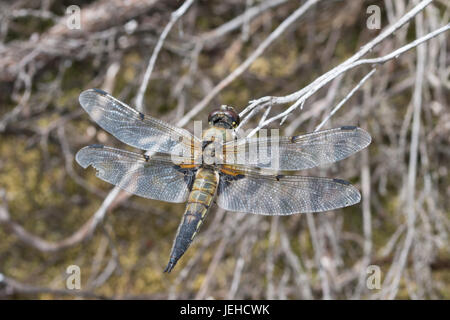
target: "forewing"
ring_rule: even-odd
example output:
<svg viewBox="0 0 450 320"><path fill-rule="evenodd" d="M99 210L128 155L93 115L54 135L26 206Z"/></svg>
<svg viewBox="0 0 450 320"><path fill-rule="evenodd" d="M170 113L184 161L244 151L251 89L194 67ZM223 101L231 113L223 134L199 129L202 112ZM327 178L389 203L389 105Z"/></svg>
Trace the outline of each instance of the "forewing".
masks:
<svg viewBox="0 0 450 320"><path fill-rule="evenodd" d="M344 180L290 175L267 175L259 174L254 170L243 169L245 170L235 170L232 176L222 172L218 188L218 205L224 209L231 211L268 215L288 215L296 213L319 212L331 210L353 205L360 201L360 193L356 188Z"/></svg>
<svg viewBox="0 0 450 320"><path fill-rule="evenodd" d="M154 155L150 157L126 151L98 145L81 148L76 155L76 160L82 167L86 168L91 164L97 171L97 177L105 181L115 185L129 192L146 198L178 203L185 202L188 196L190 186L194 176L188 172L178 169L178 167L172 163L169 155Z"/></svg>
<svg viewBox="0 0 450 320"><path fill-rule="evenodd" d="M139 149L165 153L181 155L183 151L190 154L194 154L192 148L199 146L198 139L185 130L171 125L165 122L139 112L105 92L98 89L90 89L81 93L79 99L81 105L91 117L95 121L104 129L123 142Z"/></svg>
<svg viewBox="0 0 450 320"><path fill-rule="evenodd" d="M344 126L344 127L321 131L299 136L287 137L264 137L244 139L225 144L224 152L236 155L234 158L236 164L247 165L262 168L267 168L275 170L301 170L335 162L343 159L359 151L369 145L371 141L371 137L367 132L360 128L352 126ZM237 157L238 152L242 153Z"/></svg>

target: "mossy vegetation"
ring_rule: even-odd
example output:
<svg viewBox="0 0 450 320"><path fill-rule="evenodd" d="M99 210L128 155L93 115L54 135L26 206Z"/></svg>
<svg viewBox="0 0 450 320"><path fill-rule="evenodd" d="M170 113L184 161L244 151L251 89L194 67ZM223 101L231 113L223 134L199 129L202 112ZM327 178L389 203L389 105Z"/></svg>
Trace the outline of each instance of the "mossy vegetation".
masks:
<svg viewBox="0 0 450 320"><path fill-rule="evenodd" d="M82 112L78 102L79 93L91 87L102 87L106 82L108 67L118 60L120 68L112 82L112 94L129 104L133 104L148 59L154 46L147 35L158 36L164 26L152 24L152 13L169 17L170 11L179 5L177 0L133 17L143 28L139 34L127 35L122 33L86 48L87 55L56 56L37 71L25 108L0 134L0 189L5 192L10 218L30 233L50 242L58 242L70 236L87 222L100 206L111 186L95 177L95 169L84 170L74 161L74 154L84 145L100 143L131 150L101 129ZM211 211L201 233L170 275L162 274L184 208L184 204L170 204L121 194L121 200L109 210L103 223L85 240L60 251L43 253L21 241L7 225L0 227L0 273L29 285L64 290L67 266L74 264L82 269L82 288L103 296L120 298L133 297L166 298L173 291L180 298L194 298L203 286L224 234L231 212L213 223L215 215L219 214L216 205ZM214 4L202 1L197 6L197 13L172 30L167 41L184 45L177 54L163 47L144 98L145 112L170 122L187 112L221 80L238 67L255 49L296 7L297 3L289 3L264 13L251 23L248 41L242 40L241 28L232 32L211 48L206 47L198 56L198 70L190 74L190 38L219 26L246 9L238 4ZM195 119L205 120L207 114L221 104L233 105L240 111L253 99L266 95L282 96L297 91L325 72L352 55L379 32L365 29L365 18L348 18L341 3L323 5L323 13L316 11L317 20L299 21L253 62L247 71L223 90ZM368 153L371 176L372 261L379 262L384 276L392 263L392 254L381 258L380 253L400 226L406 224L403 181L406 177L411 129L406 130L406 150L397 158L398 141L413 94L412 84L385 99L379 95L375 106L364 106L385 76L389 78L387 91L403 80L414 76L414 51L380 68L379 78L348 102L345 110L330 121L329 127L363 123L374 139ZM268 241L273 218L260 217L256 226L237 236L238 224L232 228L223 254L214 270L208 293L213 298L226 298L247 232L254 232L257 238L244 255L241 298L266 298L267 277L266 262L268 251L274 250L274 277L277 286L286 272L293 289L287 293L287 298L299 298L294 271L281 247L279 228L272 246ZM435 132L433 128L441 126L444 117L448 117L448 106L436 114L429 110L432 103L448 102L447 89L432 85L424 93L421 139L430 143L420 150L416 189L419 198L428 186L423 177L430 176L433 190L417 209L417 224L429 223L426 219L434 213L447 221L450 216L448 160L448 144L446 132ZM328 214L325 219L338 236L342 261L335 269L340 275L352 269L364 253L361 243L364 239L361 204ZM310 230L305 216L279 217L279 222L288 234L290 249L309 276L314 297L321 298L321 287ZM446 241L433 248L434 261L428 265L433 281L433 294L427 293L426 297L450 299L450 282L448 241L431 221L429 235ZM6 46L14 41L27 41L33 32L43 36L54 24L52 20L27 17L15 20L3 41ZM338 176L349 180L361 189L361 158L356 154L340 167L329 168L318 175ZM16 107L24 90L22 82L16 91L11 81L0 82L0 120ZM270 125L283 131L291 121L301 116L327 95L328 88L321 91L300 110L295 110L282 127L277 123ZM363 68L347 73L333 106L361 79ZM296 133L312 131L325 115L318 110L297 128ZM408 289L403 278L397 298L407 299L419 284L410 281ZM95 288L95 280L113 261L117 266L107 280ZM355 279L333 292L335 298L342 298L357 284ZM45 293L34 295L19 293L12 298L53 299L56 295ZM60 16L68 1L54 1L50 11ZM334 255L332 239L325 237L324 255ZM134 40L133 44L122 50L118 44L120 36ZM175 89L182 77L190 77L183 90L184 98ZM115 50L94 51L108 41L115 43ZM365 16L365 3L351 10L350 14ZM316 226L321 234L328 232L316 215ZM331 32L338 29L341 33L333 48ZM414 27L410 27L406 37L408 41L415 39ZM391 39L383 54L398 44ZM409 277L413 270L411 262L405 267ZM177 278L187 266L187 278ZM83 1L82 8L88 7L96 1ZM328 46L330 57L321 56ZM188 266L191 259L196 259L194 266ZM185 108L181 109L181 98L185 100ZM256 118L248 127L258 125ZM128 21L118 21L118 28ZM448 225L441 228L448 233ZM249 223L245 216L242 223Z"/></svg>

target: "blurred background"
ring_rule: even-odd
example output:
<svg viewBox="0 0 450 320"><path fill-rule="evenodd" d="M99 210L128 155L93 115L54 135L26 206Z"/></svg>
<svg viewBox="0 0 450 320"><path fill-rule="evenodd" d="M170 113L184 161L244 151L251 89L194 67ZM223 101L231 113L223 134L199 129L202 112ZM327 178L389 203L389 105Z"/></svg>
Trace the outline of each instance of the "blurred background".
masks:
<svg viewBox="0 0 450 320"><path fill-rule="evenodd" d="M101 88L129 105L139 103L144 113L175 124L189 114L185 128L193 131L192 120L206 121L208 113L222 104L234 106L240 113L252 100L266 96L286 96L303 88L323 74L346 60L413 8L419 1L402 0L368 1L313 1L261 0L193 1L180 16L170 15L183 5L183 1L132 0L94 1L21 0L0 2L0 299L70 299L75 298L154 299L450 299L450 177L449 40L448 31L378 66L377 70L322 128L358 125L373 135L370 147L337 164L303 173L346 179L360 190L364 199L359 205L323 213L275 218L224 211L214 206L196 239L170 275L163 272L185 206L144 199L121 192L107 199L112 186L95 177L95 169L83 170L74 160L75 153L85 145L96 143L132 150L95 124L77 103L80 92L90 88ZM302 134L313 130L371 69L370 63L349 70L325 85L284 120L271 122L267 128L279 128L282 135ZM448 23L450 12L447 1L434 1L371 50L364 58L381 57ZM82 288L73 290L68 287L71 273L66 270L71 265L79 266ZM161 45L149 80L143 77L159 40ZM255 113L242 129L255 128L265 112ZM268 118L281 113L292 104L272 105ZM375 4L380 10L380 20L367 24L374 11L366 11ZM288 17L307 2L304 13L292 22ZM142 82L148 82L141 104L137 99ZM213 92L205 105L200 103ZM160 39L166 27L167 38ZM253 56L247 67L245 60Z"/></svg>

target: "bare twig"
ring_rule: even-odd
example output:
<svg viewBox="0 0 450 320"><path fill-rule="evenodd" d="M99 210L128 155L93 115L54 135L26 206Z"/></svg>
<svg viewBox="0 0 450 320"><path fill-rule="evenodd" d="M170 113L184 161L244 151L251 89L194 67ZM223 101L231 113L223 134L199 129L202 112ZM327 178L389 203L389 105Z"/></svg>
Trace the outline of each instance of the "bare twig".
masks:
<svg viewBox="0 0 450 320"><path fill-rule="evenodd" d="M415 234L416 209L415 206L415 192L417 164L417 159L419 139L420 123L420 116L422 105L422 98L423 82L425 70L426 55L427 49L426 44L423 44L417 48L417 67L415 87L413 98L414 111L413 112L412 137L410 149L407 190L408 197L406 205L407 211L407 232L403 248L400 255L398 265L396 265L394 277L390 285L387 297L392 300L397 294L401 275L407 260L410 249L412 245ZM423 34L423 18L421 14L416 17L416 31L418 35Z"/></svg>
<svg viewBox="0 0 450 320"><path fill-rule="evenodd" d="M188 122L203 109L207 106L210 101L221 91L244 72L265 50L276 39L294 22L299 18L311 7L316 4L319 0L309 0L301 6L295 11L274 30L257 48L243 63L213 88L213 90L191 109L180 121L180 126L184 126Z"/></svg>
<svg viewBox="0 0 450 320"><path fill-rule="evenodd" d="M386 29L377 37L361 48L362 49L345 61L324 74L302 89L289 95L282 97L265 97L252 101L250 105L243 110L240 114L241 117L261 104L270 100L272 104L282 104L297 101L284 111L275 116L268 119L249 133L248 137L252 136L263 127L274 121L284 118L315 93L329 82L345 72L357 66L364 64L382 64L397 57L401 54L434 37L446 31L450 28L450 24L436 30L396 50L391 53L380 58L372 59L358 60L372 50L375 46L385 39L410 20L427 6L432 0L424 0L411 10L395 23Z"/></svg>
<svg viewBox="0 0 450 320"><path fill-rule="evenodd" d="M287 2L287 0L267 0L249 8L242 14L238 16L218 27L200 36L199 41L207 44L211 41L217 41L217 39L224 36L230 32L237 29L245 23L251 20L258 15L259 15L267 10L280 5Z"/></svg>
<svg viewBox="0 0 450 320"><path fill-rule="evenodd" d="M372 69L366 76L364 76L358 84L337 104L335 108L333 108L329 115L316 127L314 131L316 131L320 130L327 121L345 104L361 86L375 73L376 69Z"/></svg>
<svg viewBox="0 0 450 320"><path fill-rule="evenodd" d="M171 14L171 17L169 22L164 29L153 51L152 55L149 60L147 68L144 75L143 80L139 88L136 98L135 106L138 111L143 112L143 99L157 58L160 51L166 38L173 26L178 20L188 9L192 4L195 0L186 0L178 9Z"/></svg>
<svg viewBox="0 0 450 320"><path fill-rule="evenodd" d="M296 100L296 102L284 111L268 119L251 131L247 136L250 137L257 133L262 128L274 121L285 118L289 114L295 110L299 105L303 104L306 100L329 82L339 75L357 66L364 64L382 64L397 57L401 54L436 36L441 33L450 29L450 24L449 24L437 30L436 30L389 54L379 58L361 60L351 63L348 62L352 60L351 58L337 67L336 67L317 79L300 91L284 97L265 97L252 102L251 106L254 108L261 103L269 100L274 104L282 104ZM252 109L247 108L240 114L244 114Z"/></svg>

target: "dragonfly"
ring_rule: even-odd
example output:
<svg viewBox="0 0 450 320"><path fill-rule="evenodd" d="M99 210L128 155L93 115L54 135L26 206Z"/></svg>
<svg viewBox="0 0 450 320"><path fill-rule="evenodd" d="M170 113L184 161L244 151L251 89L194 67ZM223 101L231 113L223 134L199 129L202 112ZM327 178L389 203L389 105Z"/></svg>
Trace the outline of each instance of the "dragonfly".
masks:
<svg viewBox="0 0 450 320"><path fill-rule="evenodd" d="M170 272L191 244L205 219L210 208L214 203L227 211L273 216L283 216L299 213L321 212L350 206L358 203L362 199L358 189L345 180L333 178L303 176L295 172L332 163L344 159L368 146L372 140L370 134L357 126L347 126L300 135L287 137L272 136L236 138L233 132L240 124L240 117L231 106L222 106L208 115L208 127L199 138L186 130L140 112L99 89L89 89L80 94L79 101L82 107L99 126L122 142L146 153L137 153L96 144L82 148L76 153L76 161L84 168L91 166L96 169L97 177L130 193L146 198L175 203L187 203L173 243L168 264L163 272ZM269 159L277 156L277 161L256 160L248 161L256 147L262 144L267 147ZM214 159L235 156L232 161L202 161L206 154L214 155L218 144L221 148Z"/></svg>

